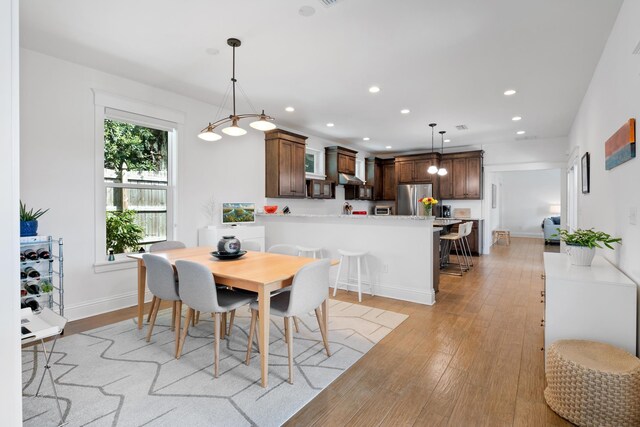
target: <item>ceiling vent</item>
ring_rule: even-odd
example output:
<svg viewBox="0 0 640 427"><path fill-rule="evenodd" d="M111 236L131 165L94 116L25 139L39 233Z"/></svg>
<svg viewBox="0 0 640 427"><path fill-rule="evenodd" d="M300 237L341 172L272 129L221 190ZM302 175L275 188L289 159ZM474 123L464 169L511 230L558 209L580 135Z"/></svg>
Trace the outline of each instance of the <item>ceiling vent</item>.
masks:
<svg viewBox="0 0 640 427"><path fill-rule="evenodd" d="M632 53L636 55L640 54L640 41L635 48Z"/></svg>
<svg viewBox="0 0 640 427"><path fill-rule="evenodd" d="M338 3L342 1L343 0L319 0L320 3L326 7L330 7L334 6Z"/></svg>
<svg viewBox="0 0 640 427"><path fill-rule="evenodd" d="M468 127L467 126L462 124L463 125L457 125L455 126L457 130L461 131L464 130L468 130Z"/></svg>

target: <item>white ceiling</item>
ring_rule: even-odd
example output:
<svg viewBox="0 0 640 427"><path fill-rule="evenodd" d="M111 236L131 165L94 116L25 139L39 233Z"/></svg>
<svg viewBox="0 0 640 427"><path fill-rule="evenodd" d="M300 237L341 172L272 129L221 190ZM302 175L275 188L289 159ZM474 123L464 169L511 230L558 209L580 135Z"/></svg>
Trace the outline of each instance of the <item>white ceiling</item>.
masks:
<svg viewBox="0 0 640 427"><path fill-rule="evenodd" d="M219 105L231 77L231 48L226 45L227 37L237 37L244 43L237 51L237 78L253 104L278 119L275 123L375 152L390 144L394 151L430 148L430 122L436 122L452 141L449 145L466 145L516 140L516 131L525 129L527 138L538 139L559 137L567 135L623 0L340 0L332 7L324 7L320 0L172 0L21 0L21 43L24 47ZM312 6L316 14L305 18L297 12L302 6ZM249 106L239 97L238 112L250 112ZM382 88L375 96L367 91L372 84ZM508 98L502 93L512 87L519 92ZM289 104L297 108L293 114L283 111ZM460 123L469 126L465 132L454 129ZM399 114L402 107L412 110L407 116ZM211 48L220 50L216 56L205 52ZM523 116L521 122L512 122L511 116ZM325 126L326 122L336 123L332 129Z"/></svg>

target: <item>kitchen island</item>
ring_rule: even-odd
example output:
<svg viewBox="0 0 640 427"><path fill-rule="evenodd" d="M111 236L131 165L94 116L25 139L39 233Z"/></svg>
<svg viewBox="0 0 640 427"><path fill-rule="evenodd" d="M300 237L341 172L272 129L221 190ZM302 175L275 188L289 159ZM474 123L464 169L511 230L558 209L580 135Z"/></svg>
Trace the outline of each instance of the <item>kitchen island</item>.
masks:
<svg viewBox="0 0 640 427"><path fill-rule="evenodd" d="M365 216L353 215L279 214L258 214L257 222L265 227L266 248L276 244L289 244L308 247L322 247L323 257L339 258L338 249L368 252L367 260L371 273L371 278L367 277L366 272L362 273L362 289L365 294L369 292L370 281L373 281L375 295L430 305L435 304L436 296L433 285L433 232L441 229L433 219L420 216ZM349 290L357 290L355 268L352 268ZM337 271L334 267L331 278L331 285L333 285ZM346 276L346 272L343 268L342 281Z"/></svg>

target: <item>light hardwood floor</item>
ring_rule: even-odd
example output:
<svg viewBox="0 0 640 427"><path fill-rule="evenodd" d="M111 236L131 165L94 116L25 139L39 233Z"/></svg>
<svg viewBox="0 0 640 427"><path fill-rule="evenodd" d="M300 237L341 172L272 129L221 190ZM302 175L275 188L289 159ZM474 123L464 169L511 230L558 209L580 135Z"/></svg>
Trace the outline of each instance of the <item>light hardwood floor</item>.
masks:
<svg viewBox="0 0 640 427"><path fill-rule="evenodd" d="M543 314L540 292L543 287L542 274L542 254L545 248L542 239L512 238L511 246L494 246L491 255L474 259L476 266L463 277L443 276L435 306L427 306L378 297L363 296L362 304L406 314L410 317L287 422L289 426L331 426L335 425L372 426L428 426L432 425L469 426L475 425L498 426L555 426L570 425L549 409L544 402L543 329L540 324ZM70 323L65 331L66 335L134 317L134 308L118 311ZM357 293L339 292L337 299L357 303Z"/></svg>

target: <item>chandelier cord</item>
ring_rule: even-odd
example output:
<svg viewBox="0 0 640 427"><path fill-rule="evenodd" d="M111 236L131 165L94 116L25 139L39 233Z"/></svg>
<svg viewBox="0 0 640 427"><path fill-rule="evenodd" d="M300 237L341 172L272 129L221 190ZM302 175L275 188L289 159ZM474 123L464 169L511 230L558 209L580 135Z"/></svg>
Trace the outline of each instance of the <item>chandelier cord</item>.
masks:
<svg viewBox="0 0 640 427"><path fill-rule="evenodd" d="M251 102L249 98L241 85L238 82L238 88L244 99L247 103L252 111L253 112L257 114L259 114L257 109L255 107Z"/></svg>
<svg viewBox="0 0 640 427"><path fill-rule="evenodd" d="M434 150L434 128L432 125L431 129L432 127L432 147L431 154L433 154Z"/></svg>
<svg viewBox="0 0 640 427"><path fill-rule="evenodd" d="M219 106L218 110L216 114L216 119L220 118L223 110L228 100L230 91L231 91L231 84L230 82L227 86L226 90L223 97L222 102Z"/></svg>
<svg viewBox="0 0 640 427"><path fill-rule="evenodd" d="M231 79L233 86L233 116L236 116L236 89L235 91L237 81L235 77L235 53L236 47L234 44L232 47L233 56L232 57L232 79Z"/></svg>

